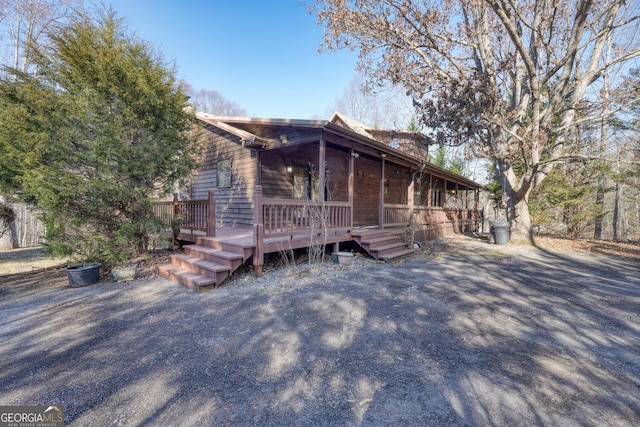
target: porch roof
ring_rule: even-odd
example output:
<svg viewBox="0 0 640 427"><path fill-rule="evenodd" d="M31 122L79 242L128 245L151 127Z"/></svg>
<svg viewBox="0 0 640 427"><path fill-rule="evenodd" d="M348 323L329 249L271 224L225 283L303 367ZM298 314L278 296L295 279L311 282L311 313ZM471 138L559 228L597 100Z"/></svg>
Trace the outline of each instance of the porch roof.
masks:
<svg viewBox="0 0 640 427"><path fill-rule="evenodd" d="M470 189L481 189L482 185L460 175L454 173L428 162L424 162L413 156L375 139L367 133L352 130L328 120L317 120L266 118L228 117L204 115L199 113L195 116L202 121L238 136L244 145L249 145L255 148L261 148L273 144L277 145L282 144L280 140L268 137L275 135L274 128L286 128L315 129L333 134L361 144L390 157L394 157L410 164L416 171L424 168L425 172L460 184ZM290 141L291 144L297 141Z"/></svg>

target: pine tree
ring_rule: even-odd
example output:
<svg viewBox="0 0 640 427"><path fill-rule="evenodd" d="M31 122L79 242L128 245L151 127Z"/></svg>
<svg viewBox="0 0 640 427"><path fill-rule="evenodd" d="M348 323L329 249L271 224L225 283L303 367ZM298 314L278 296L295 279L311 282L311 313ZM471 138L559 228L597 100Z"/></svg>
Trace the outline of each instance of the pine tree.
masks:
<svg viewBox="0 0 640 427"><path fill-rule="evenodd" d="M151 222L151 197L156 189L170 190L178 180L187 176L194 166L197 139L193 131L193 117L185 108L187 99L176 84L175 73L152 48L132 35L111 10L94 19L86 17L75 21L52 36L50 46L36 51L34 73L28 74L13 70L11 75L0 82L0 148L6 155L0 161L0 190L18 194L22 199L35 205L43 212L49 248L56 253L78 253L86 258L110 264L123 261L145 249Z"/></svg>

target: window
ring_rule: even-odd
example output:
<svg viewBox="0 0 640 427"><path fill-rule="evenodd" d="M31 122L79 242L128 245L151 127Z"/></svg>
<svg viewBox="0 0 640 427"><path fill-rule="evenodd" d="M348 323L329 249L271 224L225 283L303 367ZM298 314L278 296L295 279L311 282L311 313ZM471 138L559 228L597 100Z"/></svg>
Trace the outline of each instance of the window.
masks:
<svg viewBox="0 0 640 427"><path fill-rule="evenodd" d="M231 187L231 159L226 159L224 160L219 160L217 163L217 187L220 188L227 187Z"/></svg>
<svg viewBox="0 0 640 427"><path fill-rule="evenodd" d="M391 141L389 145L393 148L397 148L396 149L399 147L399 143L398 140L395 139Z"/></svg>

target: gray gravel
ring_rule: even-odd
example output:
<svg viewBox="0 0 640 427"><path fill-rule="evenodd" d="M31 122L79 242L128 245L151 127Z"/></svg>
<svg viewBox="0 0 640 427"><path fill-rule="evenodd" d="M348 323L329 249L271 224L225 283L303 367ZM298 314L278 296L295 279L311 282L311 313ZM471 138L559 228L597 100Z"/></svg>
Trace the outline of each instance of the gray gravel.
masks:
<svg viewBox="0 0 640 427"><path fill-rule="evenodd" d="M196 295L160 278L125 283L104 283L74 290L63 285L5 294L0 301L0 404L56 404L65 407L65 421L70 426L345 425L487 425L640 426L640 263L608 257L544 251L531 247L490 245L469 239L448 239L398 263L380 263L357 256L350 266L327 264L312 269L304 265L270 271L260 280L242 271L217 291Z"/></svg>

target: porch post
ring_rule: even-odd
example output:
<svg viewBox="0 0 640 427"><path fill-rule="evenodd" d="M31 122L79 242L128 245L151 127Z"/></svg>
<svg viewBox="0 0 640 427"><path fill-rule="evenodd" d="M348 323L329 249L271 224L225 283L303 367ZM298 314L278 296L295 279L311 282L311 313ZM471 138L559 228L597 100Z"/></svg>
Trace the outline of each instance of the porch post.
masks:
<svg viewBox="0 0 640 427"><path fill-rule="evenodd" d="M326 185L326 143L324 139L320 139L319 144L319 162L318 166L319 170L319 186L318 191L319 201L325 201Z"/></svg>
<svg viewBox="0 0 640 427"><path fill-rule="evenodd" d="M475 228L474 231L479 232L480 228L479 225L479 221L480 219L478 214L479 200L480 190L476 189L474 193L474 208L473 212L474 218L474 224Z"/></svg>
<svg viewBox="0 0 640 427"><path fill-rule="evenodd" d="M327 233L327 229L326 228L330 220L329 215L329 208L324 204L331 197L327 194L326 181L326 142L324 138L321 138L319 142L319 194L318 194L321 212L319 212L321 220L320 224L322 236L326 239Z"/></svg>
<svg viewBox="0 0 640 427"><path fill-rule="evenodd" d="M460 198L459 185L457 181L455 186L456 206L456 214L458 225L459 232L463 232L462 213L460 207Z"/></svg>
<svg viewBox="0 0 640 427"><path fill-rule="evenodd" d="M354 207L354 181L355 163L355 159L354 150L352 147L350 150L350 154L348 170L348 199L350 214L349 223L350 233L353 229Z"/></svg>
<svg viewBox="0 0 640 427"><path fill-rule="evenodd" d="M415 186L414 181L414 177L411 169L409 170L411 179L407 189L408 194L407 195L407 202L409 211L408 218L408 227L413 223L413 219L415 202L414 198L415 192L414 188Z"/></svg>
<svg viewBox="0 0 640 427"><path fill-rule="evenodd" d="M408 194L407 195L407 204L412 207L414 206L414 193L415 195L414 187L415 189L414 179L413 175L410 169L410 173L411 179L407 189Z"/></svg>
<svg viewBox="0 0 640 427"><path fill-rule="evenodd" d="M446 208L447 206L447 191L448 181L445 177L443 180L444 185L443 196L443 207Z"/></svg>
<svg viewBox="0 0 640 427"><path fill-rule="evenodd" d="M207 231L207 236L211 237L215 237L216 231L216 204L214 194L214 190L208 190L208 208Z"/></svg>
<svg viewBox="0 0 640 427"><path fill-rule="evenodd" d="M433 175L429 173L429 181L427 191L427 207L429 208L433 207Z"/></svg>
<svg viewBox="0 0 640 427"><path fill-rule="evenodd" d="M180 224L177 224L177 219L179 214L178 197L178 193L174 192L173 196L171 224L172 230L172 241L174 248L180 247L179 242Z"/></svg>
<svg viewBox="0 0 640 427"><path fill-rule="evenodd" d="M261 277L263 273L264 255L264 235L263 212L263 191L262 186L256 184L254 191L254 245L255 247L253 257L254 272L256 277Z"/></svg>
<svg viewBox="0 0 640 427"><path fill-rule="evenodd" d="M384 190L385 168L385 160L386 154L381 154L382 158L381 165L381 173L379 193L379 229L384 229Z"/></svg>

